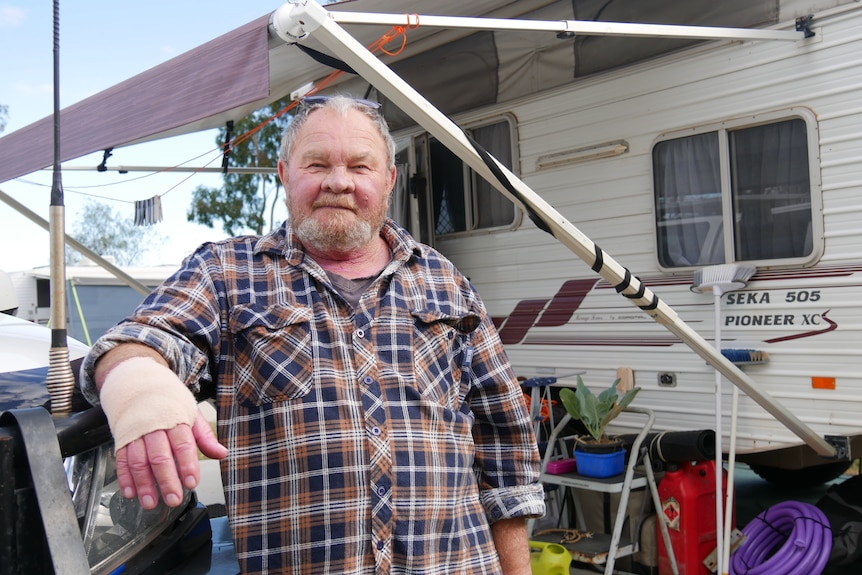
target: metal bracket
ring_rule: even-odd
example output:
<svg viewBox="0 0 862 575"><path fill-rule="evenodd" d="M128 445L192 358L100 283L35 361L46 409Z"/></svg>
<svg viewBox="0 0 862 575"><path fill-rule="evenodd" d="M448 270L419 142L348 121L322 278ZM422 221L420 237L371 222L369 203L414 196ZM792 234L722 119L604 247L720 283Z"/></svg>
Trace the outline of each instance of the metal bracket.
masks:
<svg viewBox="0 0 862 575"><path fill-rule="evenodd" d="M811 24L813 19L813 15L809 15L801 17L797 17L795 21L796 31L799 32L804 32L804 38L810 38L816 35L811 29Z"/></svg>
<svg viewBox="0 0 862 575"><path fill-rule="evenodd" d="M19 430L23 445L54 570L55 575L78 575L91 572L89 566L71 497L58 443L56 430L51 416L44 408L32 408L3 412L0 416L0 426L15 425Z"/></svg>
<svg viewBox="0 0 862 575"><path fill-rule="evenodd" d="M284 4L271 14L269 23L270 31L283 40L288 43L295 43L307 37L309 33L316 29L318 25L311 20L303 19L304 7L308 0L293 0Z"/></svg>
<svg viewBox="0 0 862 575"><path fill-rule="evenodd" d="M733 529L730 536L730 543L731 553L735 552L737 548L747 540L747 536L739 529ZM718 553L721 551L717 549L713 549L711 553L703 560L702 564L711 572L715 572L718 566ZM725 566L723 570L727 571L728 567Z"/></svg>
<svg viewBox="0 0 862 575"><path fill-rule="evenodd" d="M850 461L850 440L848 436L843 436L825 435L824 437L825 441L834 447L836 452L832 459L840 461Z"/></svg>

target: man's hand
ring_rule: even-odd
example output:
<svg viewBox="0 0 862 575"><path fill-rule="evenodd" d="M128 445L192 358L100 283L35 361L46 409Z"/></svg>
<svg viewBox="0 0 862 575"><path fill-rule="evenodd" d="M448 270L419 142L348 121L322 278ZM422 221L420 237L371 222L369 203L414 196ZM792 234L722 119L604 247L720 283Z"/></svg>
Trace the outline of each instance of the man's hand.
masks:
<svg viewBox="0 0 862 575"><path fill-rule="evenodd" d="M200 483L200 466L198 458L198 450L211 459L221 459L227 456L228 450L219 443L203 413L199 409L193 427L183 424L168 430L158 430L142 436L117 451L117 467L118 479L123 495L128 498L138 497L144 510L157 507L160 492L167 506L174 507L180 505L183 499L183 488L194 489Z"/></svg>
<svg viewBox="0 0 862 575"><path fill-rule="evenodd" d="M168 370L166 361L153 349L137 343L126 343L113 348L99 359L95 369L95 379L106 414L119 447L116 452L118 481L124 496L130 498L138 497L144 509L152 509L157 506L160 493L169 507L181 505L184 486L190 490L198 486L200 480L199 449L204 455L213 459L221 459L227 456L228 450L218 442L206 418L196 405L191 395L173 373ZM111 397L105 398L109 375L117 369L123 370L121 375L114 374L114 378L121 380L112 384ZM150 361L138 362L146 357Z"/></svg>

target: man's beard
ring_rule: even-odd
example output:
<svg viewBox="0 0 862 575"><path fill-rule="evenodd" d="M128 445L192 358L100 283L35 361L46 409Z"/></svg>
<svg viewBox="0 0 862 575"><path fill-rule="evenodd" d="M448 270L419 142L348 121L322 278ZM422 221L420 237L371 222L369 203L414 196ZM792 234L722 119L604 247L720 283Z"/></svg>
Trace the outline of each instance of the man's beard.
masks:
<svg viewBox="0 0 862 575"><path fill-rule="evenodd" d="M375 207L364 213L355 210L352 200L346 199L323 198L315 202L310 213L302 213L293 206L289 196L288 209L294 231L304 245L325 253L344 253L358 249L368 244L379 234L385 220L388 207L388 198L382 201ZM323 206L337 206L350 209L352 214L338 210L334 215L329 214L324 217L314 215L314 209Z"/></svg>

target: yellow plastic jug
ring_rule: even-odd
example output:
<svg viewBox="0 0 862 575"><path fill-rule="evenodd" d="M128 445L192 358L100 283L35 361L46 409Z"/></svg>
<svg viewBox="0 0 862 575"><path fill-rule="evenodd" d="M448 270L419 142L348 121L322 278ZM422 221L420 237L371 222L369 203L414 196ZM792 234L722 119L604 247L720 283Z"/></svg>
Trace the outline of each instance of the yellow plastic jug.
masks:
<svg viewBox="0 0 862 575"><path fill-rule="evenodd" d="M531 550L536 550L531 553L531 570L533 575L569 575L572 557L568 550L560 544L536 541L530 541Z"/></svg>

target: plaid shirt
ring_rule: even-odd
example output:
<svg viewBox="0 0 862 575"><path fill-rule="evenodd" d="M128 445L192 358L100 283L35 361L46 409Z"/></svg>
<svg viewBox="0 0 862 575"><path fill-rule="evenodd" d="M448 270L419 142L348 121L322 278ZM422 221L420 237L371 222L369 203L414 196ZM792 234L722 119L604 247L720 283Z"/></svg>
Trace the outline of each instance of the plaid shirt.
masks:
<svg viewBox="0 0 862 575"><path fill-rule="evenodd" d="M243 573L388 574L497 574L501 571L488 525L498 519L541 516L544 511L543 492L538 480L539 457L522 394L485 308L469 282L439 253L419 243L390 221L382 231L394 258L353 309L332 288L323 270L305 254L286 226L268 236L235 238L202 246L127 319L99 340L84 365L85 392L94 401L91 373L96 358L121 341L143 342L159 350L178 374L196 393L202 385L215 385L219 437L231 454L221 463L228 512Z"/></svg>

